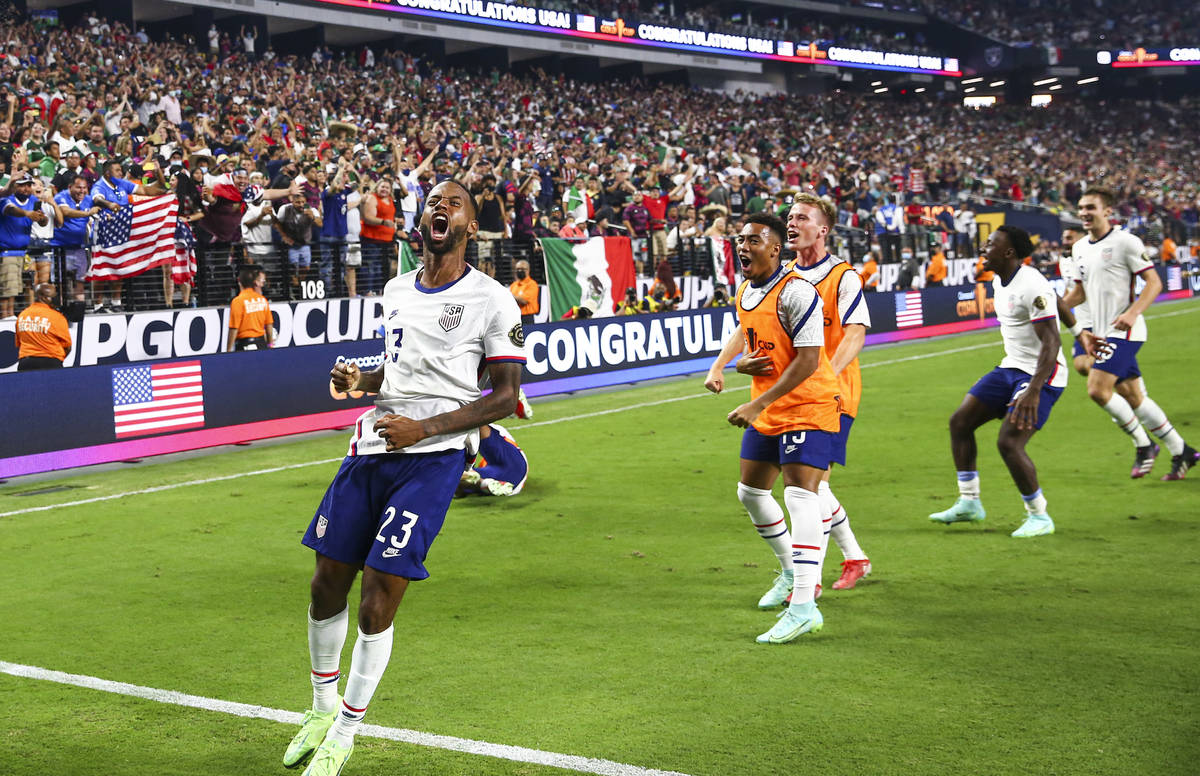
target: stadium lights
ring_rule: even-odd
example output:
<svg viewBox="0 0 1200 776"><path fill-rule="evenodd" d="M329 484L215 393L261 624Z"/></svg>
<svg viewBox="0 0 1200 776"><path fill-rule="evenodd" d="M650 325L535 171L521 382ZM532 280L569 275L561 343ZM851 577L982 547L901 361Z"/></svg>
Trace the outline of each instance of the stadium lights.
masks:
<svg viewBox="0 0 1200 776"><path fill-rule="evenodd" d="M879 93L883 93L888 91L888 87L882 87L874 90L874 93L879 94Z"/></svg>
<svg viewBox="0 0 1200 776"><path fill-rule="evenodd" d="M976 87L969 87L965 89L964 88L964 93L971 93L976 91Z"/></svg>
<svg viewBox="0 0 1200 776"><path fill-rule="evenodd" d="M1056 84L1049 87L1049 90L1053 91L1055 90L1059 90L1063 88L1062 84Z"/></svg>
<svg viewBox="0 0 1200 776"><path fill-rule="evenodd" d="M975 78L967 79L960 82L964 85L980 82L984 80L982 77L977 77Z"/></svg>
<svg viewBox="0 0 1200 776"><path fill-rule="evenodd" d="M1094 77L1085 78L1077 81L1077 85L1084 85L1092 83L1099 81L1099 76L1092 76Z"/></svg>
<svg viewBox="0 0 1200 776"><path fill-rule="evenodd" d="M993 88L1005 85L1006 81L1002 80L991 82L988 86Z"/></svg>
<svg viewBox="0 0 1200 776"><path fill-rule="evenodd" d="M883 82L881 81L875 81L870 84L872 87L876 87L881 86Z"/></svg>
<svg viewBox="0 0 1200 776"><path fill-rule="evenodd" d="M1050 78L1044 79L1036 81L1032 84L1035 86L1041 86L1053 83L1058 80L1058 77L1052 77Z"/></svg>
<svg viewBox="0 0 1200 776"><path fill-rule="evenodd" d="M920 87L916 89L915 88L914 93L922 93L926 91L926 87Z"/></svg>

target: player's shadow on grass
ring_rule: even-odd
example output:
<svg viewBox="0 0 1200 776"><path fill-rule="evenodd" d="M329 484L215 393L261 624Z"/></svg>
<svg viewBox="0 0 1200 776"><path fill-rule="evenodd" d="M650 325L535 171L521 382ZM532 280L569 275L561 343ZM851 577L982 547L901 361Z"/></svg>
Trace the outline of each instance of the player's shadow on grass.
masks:
<svg viewBox="0 0 1200 776"><path fill-rule="evenodd" d="M559 486L556 481L546 480L528 481L521 492L514 496L504 496L498 497L479 494L470 494L463 496L456 496L450 507L451 512L460 511L468 512L491 511L500 511L504 512L521 511L539 504L546 498L558 492Z"/></svg>

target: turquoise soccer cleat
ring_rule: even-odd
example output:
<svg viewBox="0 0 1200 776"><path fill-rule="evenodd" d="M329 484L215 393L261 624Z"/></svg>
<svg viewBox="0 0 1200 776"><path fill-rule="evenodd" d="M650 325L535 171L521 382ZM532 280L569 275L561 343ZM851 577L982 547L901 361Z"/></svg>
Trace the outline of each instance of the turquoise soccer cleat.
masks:
<svg viewBox="0 0 1200 776"><path fill-rule="evenodd" d="M823 626L823 618L815 603L810 602L802 605L791 605L779 615L777 622L768 632L760 635L756 638L757 643L772 644L780 644L787 643L806 633L814 633L820 631Z"/></svg>
<svg viewBox="0 0 1200 776"><path fill-rule="evenodd" d="M1052 534L1054 533L1055 527L1053 522L1049 515L1045 514L1039 514L1035 515L1030 515L1022 525L1010 535L1017 538L1028 538Z"/></svg>
<svg viewBox="0 0 1200 776"><path fill-rule="evenodd" d="M296 734L286 749L283 759L283 765L287 768L295 768L302 764L318 747L324 739L336 716L336 706L334 711L322 714L311 710L306 711L303 718L300 731Z"/></svg>
<svg viewBox="0 0 1200 776"><path fill-rule="evenodd" d="M761 609L770 609L775 608L783 604L792 592L794 576L793 572L780 570L772 587L760 598L757 606Z"/></svg>
<svg viewBox="0 0 1200 776"><path fill-rule="evenodd" d="M986 513L979 499L969 499L960 497L951 508L941 512L936 512L929 515L929 519L933 521L948 524L959 522L977 522L985 519Z"/></svg>
<svg viewBox="0 0 1200 776"><path fill-rule="evenodd" d="M311 762L303 773L303 776L338 776L353 752L353 744L346 746L334 740L327 740L322 742L316 751Z"/></svg>

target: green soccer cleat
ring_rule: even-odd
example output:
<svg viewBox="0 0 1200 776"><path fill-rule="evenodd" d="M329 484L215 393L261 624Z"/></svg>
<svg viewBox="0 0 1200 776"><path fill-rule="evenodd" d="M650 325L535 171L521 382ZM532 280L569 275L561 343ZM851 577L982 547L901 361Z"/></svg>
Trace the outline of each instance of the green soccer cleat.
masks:
<svg viewBox="0 0 1200 776"><path fill-rule="evenodd" d="M325 740L318 747L311 762L301 776L338 776L353 752L353 744L346 746L335 740Z"/></svg>
<svg viewBox="0 0 1200 776"><path fill-rule="evenodd" d="M933 521L948 524L959 522L977 522L985 519L986 515L980 499L969 499L960 497L951 508L944 511L930 514L929 519Z"/></svg>
<svg viewBox="0 0 1200 776"><path fill-rule="evenodd" d="M783 604L792 592L794 576L793 572L780 570L772 587L760 598L757 606L761 609L773 609Z"/></svg>
<svg viewBox="0 0 1200 776"><path fill-rule="evenodd" d="M815 603L810 602L802 605L791 605L780 614L776 623L768 632L760 635L756 638L757 643L772 644L783 644L794 640L805 633L814 633L820 631L823 626L823 618Z"/></svg>
<svg viewBox="0 0 1200 776"><path fill-rule="evenodd" d="M1053 522L1049 515L1045 514L1039 514L1035 515L1030 515L1024 523L1010 535L1017 538L1028 538L1052 534L1054 533L1055 527Z"/></svg>
<svg viewBox="0 0 1200 776"><path fill-rule="evenodd" d="M295 768L300 766L320 745L335 720L337 711L335 706L335 710L327 713L319 713L310 709L306 711L302 720L301 729L294 737L288 746L283 757L283 765L287 768Z"/></svg>

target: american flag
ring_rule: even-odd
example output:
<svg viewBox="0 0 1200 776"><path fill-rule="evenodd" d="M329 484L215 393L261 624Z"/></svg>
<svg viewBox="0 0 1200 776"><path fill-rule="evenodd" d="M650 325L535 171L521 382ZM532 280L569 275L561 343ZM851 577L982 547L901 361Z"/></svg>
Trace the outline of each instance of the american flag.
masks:
<svg viewBox="0 0 1200 776"><path fill-rule="evenodd" d="M139 366L114 368L112 372L113 402L115 434L117 439L204 426L204 410L201 364L199 360Z"/></svg>
<svg viewBox="0 0 1200 776"><path fill-rule="evenodd" d="M921 301L921 295L919 291L909 291L895 293L896 324L898 328L903 328L923 325L923 317Z"/></svg>
<svg viewBox="0 0 1200 776"><path fill-rule="evenodd" d="M106 280L133 276L159 265L176 262L175 238L178 218L178 198L172 194L138 200L114 212L105 211L94 217L96 223L91 264L86 280Z"/></svg>
<svg viewBox="0 0 1200 776"><path fill-rule="evenodd" d="M181 218L177 218L177 223L174 236L175 244L175 252L172 267L172 281L177 284L192 284L197 271L197 264L195 252L196 240L190 224Z"/></svg>

